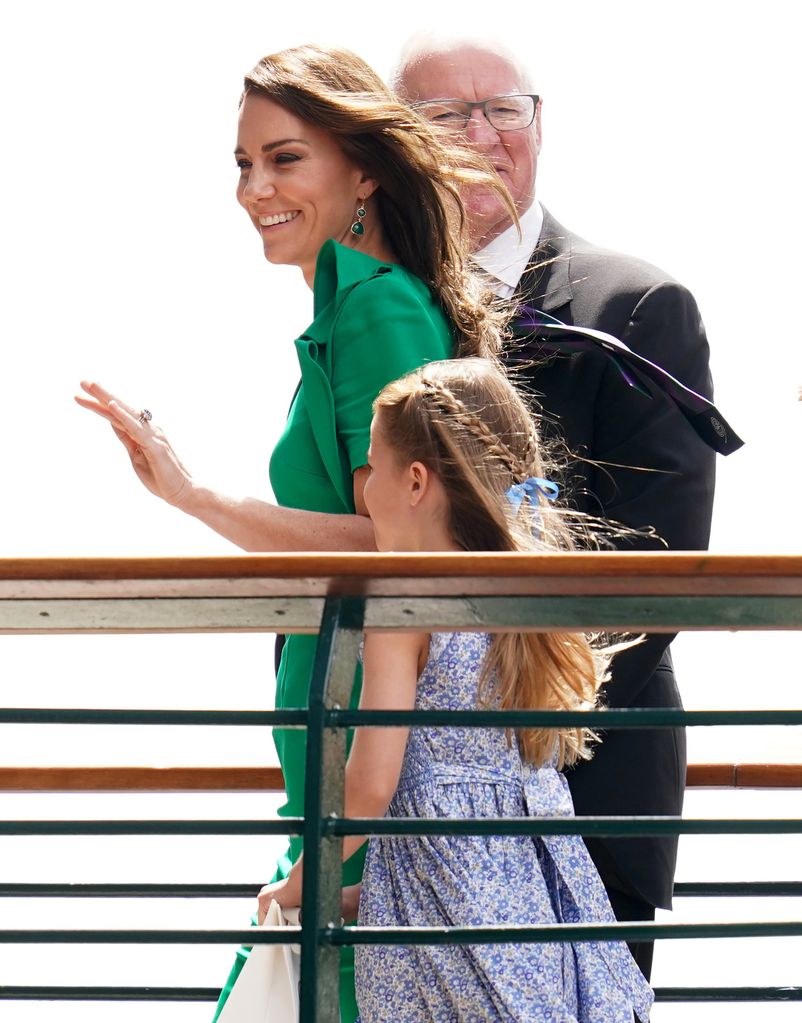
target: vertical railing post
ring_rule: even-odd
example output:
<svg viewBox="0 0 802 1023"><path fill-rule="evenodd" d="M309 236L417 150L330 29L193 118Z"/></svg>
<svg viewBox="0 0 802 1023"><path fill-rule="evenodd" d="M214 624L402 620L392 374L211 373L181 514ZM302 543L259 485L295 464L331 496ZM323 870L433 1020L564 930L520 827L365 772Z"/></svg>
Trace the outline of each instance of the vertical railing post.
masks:
<svg viewBox="0 0 802 1023"><path fill-rule="evenodd" d="M325 728L327 709L348 706L352 691L364 616L364 600L360 598L326 598L310 687L305 784L305 798L302 956L301 962L300 1013L302 1023L339 1023L339 949L320 942L321 928L339 921L341 914L342 838L323 836L323 821L333 814L342 816L344 799L344 772L346 756L346 730Z"/></svg>

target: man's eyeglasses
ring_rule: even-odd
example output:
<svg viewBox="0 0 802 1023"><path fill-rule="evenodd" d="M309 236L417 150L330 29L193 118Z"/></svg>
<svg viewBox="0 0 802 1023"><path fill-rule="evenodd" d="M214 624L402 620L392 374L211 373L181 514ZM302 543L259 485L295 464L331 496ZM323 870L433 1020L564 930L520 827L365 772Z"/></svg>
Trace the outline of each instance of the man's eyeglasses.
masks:
<svg viewBox="0 0 802 1023"><path fill-rule="evenodd" d="M474 109L480 109L492 127L501 132L527 128L533 123L540 96L532 94L510 94L475 102L456 99L437 99L413 103L414 108L435 125L451 131L463 131L467 126Z"/></svg>

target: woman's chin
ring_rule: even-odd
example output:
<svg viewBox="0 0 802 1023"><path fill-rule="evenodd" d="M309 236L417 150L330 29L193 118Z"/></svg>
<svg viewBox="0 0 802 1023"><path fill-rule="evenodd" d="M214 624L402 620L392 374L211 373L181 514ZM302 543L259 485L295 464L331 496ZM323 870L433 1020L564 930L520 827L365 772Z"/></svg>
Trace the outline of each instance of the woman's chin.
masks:
<svg viewBox="0 0 802 1023"><path fill-rule="evenodd" d="M263 248L264 256L267 261L273 265L288 265L289 261L285 258L283 258L279 252L276 252L274 248L264 245Z"/></svg>

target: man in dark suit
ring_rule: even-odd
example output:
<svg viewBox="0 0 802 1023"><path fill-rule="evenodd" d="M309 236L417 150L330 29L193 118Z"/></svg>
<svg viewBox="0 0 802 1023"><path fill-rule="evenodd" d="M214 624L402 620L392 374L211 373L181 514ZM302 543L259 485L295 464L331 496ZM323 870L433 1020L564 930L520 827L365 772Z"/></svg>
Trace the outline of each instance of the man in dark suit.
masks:
<svg viewBox="0 0 802 1023"><path fill-rule="evenodd" d="M700 394L711 398L707 343L697 306L689 292L666 274L643 261L596 247L561 226L535 199L535 180L541 137L540 105L524 69L509 52L486 44L418 38L407 45L393 82L398 92L435 122L458 132L493 164L516 203L521 233L495 193L473 189L464 193L478 262L486 269L500 295L529 303L565 323L610 333ZM669 397L657 391L651 398L626 383L616 365L600 350L544 357L537 341L528 340L513 348L508 359L519 381L535 394L542 409L544 432L563 439L572 455L567 471L568 492L575 506L641 531L650 527L671 549L704 549L708 544L714 485L714 455ZM571 770L567 775L578 815L637 814L681 814L686 770L685 737L683 729L656 729L647 731L611 730L590 760ZM676 837L586 840L619 920L653 920L655 907L670 908L677 848ZM672 636L654 635L617 657L603 697L609 707L681 707L668 647ZM662 548L660 541L642 533L615 542L622 549ZM653 944L631 946L643 973L650 976Z"/></svg>

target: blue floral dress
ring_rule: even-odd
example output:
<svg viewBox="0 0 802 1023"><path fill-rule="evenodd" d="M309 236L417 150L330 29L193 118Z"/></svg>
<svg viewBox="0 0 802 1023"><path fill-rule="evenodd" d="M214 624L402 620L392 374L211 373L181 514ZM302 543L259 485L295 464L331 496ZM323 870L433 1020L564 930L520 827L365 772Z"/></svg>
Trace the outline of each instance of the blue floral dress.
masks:
<svg viewBox="0 0 802 1023"><path fill-rule="evenodd" d="M654 996L623 942L585 942L459 946L357 946L354 978L361 1023L490 1023L632 1023L633 1011L646 1022ZM372 838L367 852L358 922L367 926L519 925L615 920L602 884L580 836L526 837L433 836ZM522 763L516 744L500 729L414 728L410 733L398 788L387 812L388 817L492 817L573 815L571 798L564 776L550 765L538 769ZM418 681L416 708L476 709L479 675L491 638L485 633L432 634L428 661Z"/></svg>

